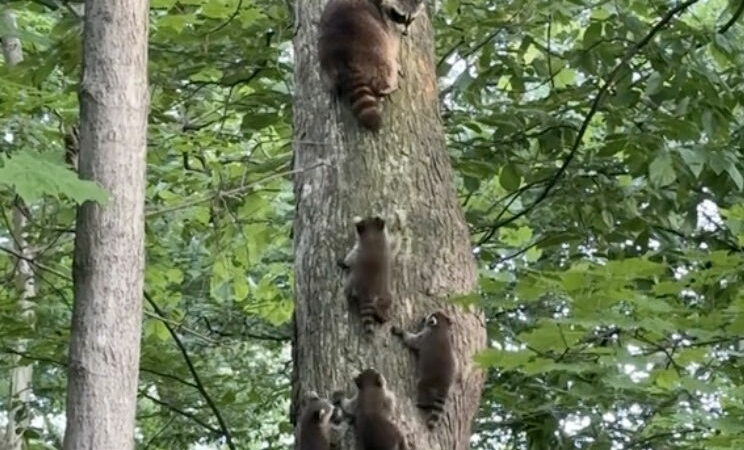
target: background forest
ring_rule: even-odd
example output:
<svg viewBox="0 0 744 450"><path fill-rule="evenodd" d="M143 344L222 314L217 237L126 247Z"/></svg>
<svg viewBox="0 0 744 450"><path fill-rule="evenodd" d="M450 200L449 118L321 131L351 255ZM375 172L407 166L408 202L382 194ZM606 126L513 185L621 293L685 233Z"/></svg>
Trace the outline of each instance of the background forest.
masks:
<svg viewBox="0 0 744 450"><path fill-rule="evenodd" d="M490 348L476 358L489 375L471 440L473 449L744 449L744 33L742 0L474 0L444 0L430 10L435 28L442 113L452 162L480 271L479 292L453 300L485 309ZM226 449L226 434L243 449L289 449L292 433L289 417L293 298L292 183L293 4L277 0L151 0L150 31L146 294L136 434L138 449ZM0 26L0 36L11 34L9 11L16 17L24 58L19 65L0 64L0 424L29 418L26 449L60 448L64 422L67 354L72 303L71 264L76 203L102 195L64 164L64 136L78 120L77 86L81 67L81 4L73 0L8 1ZM14 206L24 211L35 293L23 302L11 219ZM30 365L32 374L28 404L9 397L11 377Z"/></svg>

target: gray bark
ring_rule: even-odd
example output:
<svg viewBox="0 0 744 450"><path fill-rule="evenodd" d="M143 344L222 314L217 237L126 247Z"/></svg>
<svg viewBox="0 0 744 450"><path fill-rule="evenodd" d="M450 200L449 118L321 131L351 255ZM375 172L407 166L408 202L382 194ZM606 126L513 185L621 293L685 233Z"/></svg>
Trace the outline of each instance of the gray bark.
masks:
<svg viewBox="0 0 744 450"><path fill-rule="evenodd" d="M349 394L354 392L352 377L366 367L376 368L385 376L398 400L397 418L415 449L460 450L468 448L471 424L478 407L484 376L472 363L474 353L485 346L485 332L481 316L449 305L446 296L471 292L476 283L476 269L469 242L469 234L456 194L438 106L438 89L434 66L433 33L428 17L418 17L401 48L402 86L384 105L384 124L379 136L360 130L348 109L337 102L321 84L316 45L317 27L325 1L296 1L297 32L294 43L296 95L294 109L295 143L295 188L297 211L294 227L296 308L295 317L293 417L298 411L298 394L311 389L326 397L335 389L345 388ZM424 419L414 406L415 374L414 356L390 335L389 324L377 330L372 342L362 335L357 313L350 308L342 293L343 277L335 262L352 246L354 237L353 217L379 214L387 220L391 233L403 244L394 261L392 290L395 304L392 323L409 329L424 315L444 306L454 320L454 342L461 375L454 385L442 423L432 433L426 430ZM350 450L352 433L348 433L341 449ZM323 161L326 165L305 171Z"/></svg>
<svg viewBox="0 0 744 450"><path fill-rule="evenodd" d="M28 410L32 389L33 365L20 365L20 357L14 357L10 377L8 397L8 421L4 435L4 444L1 448L5 450L22 450L24 446L23 433L29 426L31 417ZM14 249L16 253L23 256L16 261L15 283L16 291L19 295L18 308L20 318L28 323L33 324L35 317L33 298L36 294L36 283L30 261L33 256L26 237L27 220L19 207L14 207L12 212L13 220L12 232ZM15 17L12 11L7 7L2 10L0 17L1 28L7 31L6 35L0 38L5 61L10 67L22 62L23 56L21 41L14 33L17 28ZM13 344L13 349L19 353L25 353L28 345L27 340L21 339Z"/></svg>
<svg viewBox="0 0 744 450"><path fill-rule="evenodd" d="M75 290L68 372L67 423L63 446L65 450L126 450L134 447L133 435L136 405L143 288L144 250L144 211L146 136L148 101L147 80L147 48L148 0L127 0L109 1L87 0L85 6L83 69L80 94L81 114L79 170L81 178L96 181L110 193L110 201L105 205L87 202L78 209L73 273Z"/></svg>
<svg viewBox="0 0 744 450"><path fill-rule="evenodd" d="M2 29L10 31L7 35L0 37L0 41L2 44L2 49L6 64L13 66L19 63L23 60L23 53L20 39L12 33L16 28L16 22L14 14L8 7L4 7L0 15L0 24L2 25Z"/></svg>

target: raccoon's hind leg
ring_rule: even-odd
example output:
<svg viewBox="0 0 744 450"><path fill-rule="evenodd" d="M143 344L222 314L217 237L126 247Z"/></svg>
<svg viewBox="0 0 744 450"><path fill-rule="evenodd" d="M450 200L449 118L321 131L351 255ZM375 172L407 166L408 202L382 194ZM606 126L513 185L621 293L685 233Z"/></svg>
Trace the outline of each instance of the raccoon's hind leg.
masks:
<svg viewBox="0 0 744 450"><path fill-rule="evenodd" d="M376 89L380 96L388 96L399 89L399 79L400 67L396 62L390 67L386 66L384 71L380 71L380 75Z"/></svg>

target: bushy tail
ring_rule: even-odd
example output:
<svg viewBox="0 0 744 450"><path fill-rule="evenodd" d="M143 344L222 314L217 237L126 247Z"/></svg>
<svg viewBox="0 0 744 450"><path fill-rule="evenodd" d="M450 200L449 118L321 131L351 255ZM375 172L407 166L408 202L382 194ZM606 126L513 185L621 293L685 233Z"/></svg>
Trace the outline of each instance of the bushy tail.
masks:
<svg viewBox="0 0 744 450"><path fill-rule="evenodd" d="M424 405L422 404L417 405L426 412L426 423L428 428L431 429L435 428L440 421L444 413L445 403L445 397L437 397L430 402Z"/></svg>
<svg viewBox="0 0 744 450"><path fill-rule="evenodd" d="M363 331L367 334L373 333L377 321L375 315L376 317L376 310L374 302L370 301L360 306L360 316L362 324Z"/></svg>
<svg viewBox="0 0 744 450"><path fill-rule="evenodd" d="M382 112L379 99L369 84L366 77L360 73L356 73L351 75L347 81L346 90L347 95L352 111L362 126L372 131L379 131L382 125Z"/></svg>

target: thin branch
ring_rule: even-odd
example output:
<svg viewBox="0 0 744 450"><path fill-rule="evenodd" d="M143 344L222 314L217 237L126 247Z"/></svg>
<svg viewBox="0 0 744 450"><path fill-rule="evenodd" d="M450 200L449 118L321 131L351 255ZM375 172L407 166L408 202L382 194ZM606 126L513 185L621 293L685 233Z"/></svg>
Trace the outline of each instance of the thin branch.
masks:
<svg viewBox="0 0 744 450"><path fill-rule="evenodd" d="M195 415L180 409L177 407L169 403L150 395L143 391L140 391L139 395L180 415L189 419L198 424L212 433L217 435L221 434L219 430L206 423L197 417Z"/></svg>
<svg viewBox="0 0 744 450"><path fill-rule="evenodd" d="M190 328L186 327L181 323L174 321L163 316L162 315L145 310L144 313L147 316L153 319L163 322L167 322L178 328L179 330L192 335L210 344L215 344L218 342L213 339Z"/></svg>
<svg viewBox="0 0 744 450"><path fill-rule="evenodd" d="M68 367L65 362L46 357L36 356L26 352L22 352L11 348L4 348L0 350L1 353L9 354L33 361L50 364L55 366L64 367ZM149 373L164 378L170 379L179 383L190 387L197 388L196 384L190 382L179 377L147 368L140 367L140 372Z"/></svg>
<svg viewBox="0 0 744 450"><path fill-rule="evenodd" d="M174 328L167 322L162 322L172 337L180 351L192 376L198 390L214 414L220 426L221 434L225 437L227 446L232 450L236 450L231 434L223 417L219 409L213 400L207 392L186 348ZM157 314L164 317L165 316L163 312L148 293L144 292L144 297Z"/></svg>
<svg viewBox="0 0 744 450"><path fill-rule="evenodd" d="M200 204L209 202L221 197L226 197L240 195L258 185L269 180L295 174L314 169L320 166L325 166L329 164L325 161L320 162L305 168L290 170L269 175L260 179L237 188L225 191L219 191L214 194L189 201L182 204L157 210L153 210L146 213L147 218L192 207Z"/></svg>
<svg viewBox="0 0 744 450"><path fill-rule="evenodd" d="M47 266L41 264L37 262L32 258L21 254L13 250L6 247L0 246L0 251L4 252L13 256L18 259L23 260L28 262L32 265L40 269L53 274L57 276L66 280L71 281L72 279L71 277L56 270Z"/></svg>
<svg viewBox="0 0 744 450"><path fill-rule="evenodd" d="M543 238L525 247L514 253L504 257L500 259L495 262L497 264L503 263L520 256L527 252L533 248L538 246L547 240L549 238Z"/></svg>
<svg viewBox="0 0 744 450"><path fill-rule="evenodd" d="M238 15L243 4L243 0L239 0L238 4L236 8L232 14L226 19L226 21L210 31L205 34L211 34L220 31L233 21Z"/></svg>
<svg viewBox="0 0 744 450"><path fill-rule="evenodd" d="M727 32L738 20L744 12L744 0L741 0L739 5L736 10L732 15L732 16L718 31L719 34L723 34Z"/></svg>
<svg viewBox="0 0 744 450"><path fill-rule="evenodd" d="M154 433L152 437L148 440L146 444L144 445L143 450L147 450L163 432L164 431L168 428L175 418L173 415L159 430Z"/></svg>
<svg viewBox="0 0 744 450"><path fill-rule="evenodd" d="M37 262L34 258L28 257L4 246L0 246L0 250L17 258L28 262L33 266L41 270L52 274L67 281L73 281L70 276ZM178 327L185 332L201 339L211 344L217 343L216 341L204 335L171 320L161 315L145 310L142 314L165 323L168 322Z"/></svg>
<svg viewBox="0 0 744 450"><path fill-rule="evenodd" d="M592 120L598 111L605 96L609 90L613 86L622 70L629 61L643 48L677 15L701 0L687 0L667 12L652 28L649 33L627 51L624 57L612 70L604 83L600 86L587 114L583 121L568 155L555 173L550 179L547 185L534 201L523 210L508 218L493 225L493 228L499 228L514 222L532 211L548 197L575 157Z"/></svg>
<svg viewBox="0 0 744 450"><path fill-rule="evenodd" d="M139 367L141 372L147 373L172 380L184 385L194 388L199 388L196 384L189 381L173 375L166 373L147 368Z"/></svg>
<svg viewBox="0 0 744 450"><path fill-rule="evenodd" d="M236 333L228 333L215 328L211 323L207 317L201 317L210 333L218 335L221 337L232 338L237 335L241 337L246 337L251 339L285 343L292 339L290 335L274 335L243 331ZM245 328L251 328L246 317L244 321Z"/></svg>

